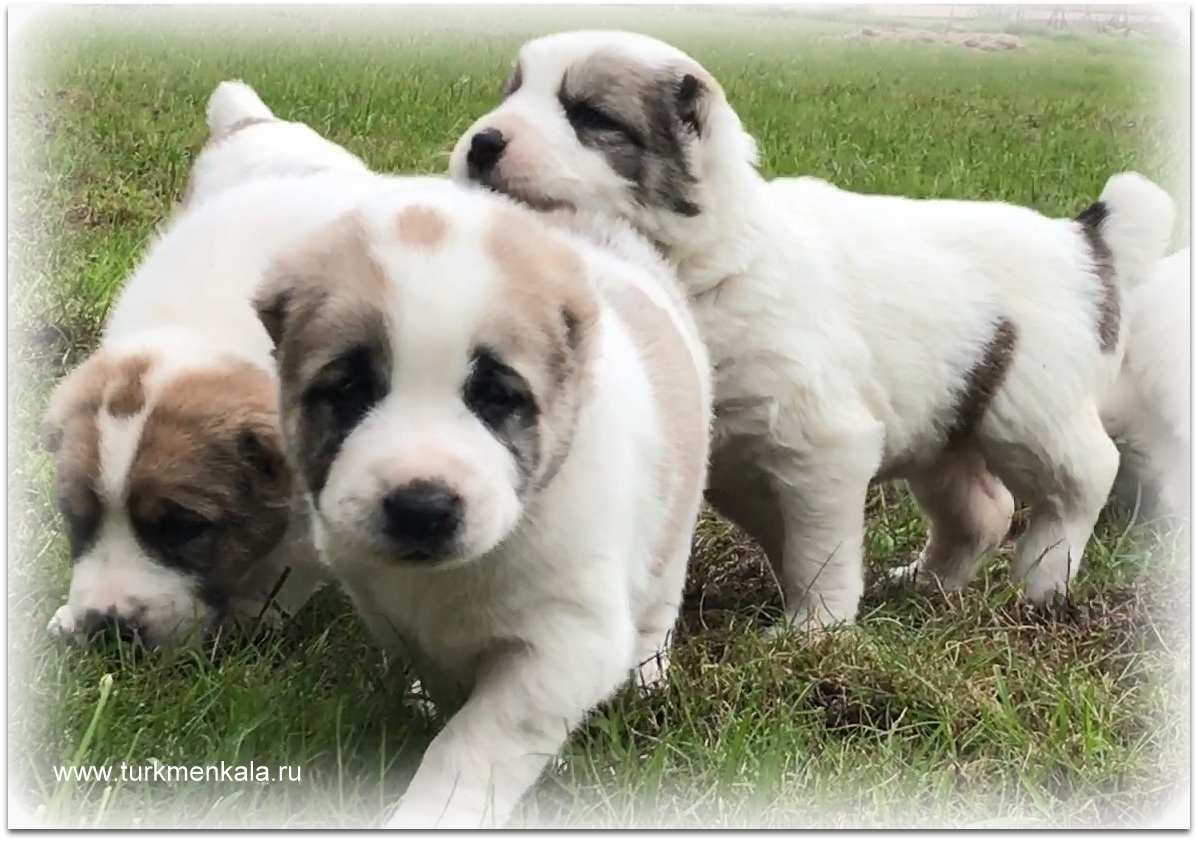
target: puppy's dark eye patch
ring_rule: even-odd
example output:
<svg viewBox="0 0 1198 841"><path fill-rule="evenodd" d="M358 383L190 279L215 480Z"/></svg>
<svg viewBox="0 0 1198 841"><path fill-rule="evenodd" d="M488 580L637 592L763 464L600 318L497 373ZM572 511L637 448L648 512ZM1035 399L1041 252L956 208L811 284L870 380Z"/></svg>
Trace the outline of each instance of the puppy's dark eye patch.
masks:
<svg viewBox="0 0 1198 841"><path fill-rule="evenodd" d="M214 541L220 529L220 524L207 516L169 498L163 498L146 508L140 505L131 505L131 520L138 541L151 556L172 567L194 573L204 573L216 560L213 556Z"/></svg>
<svg viewBox="0 0 1198 841"><path fill-rule="evenodd" d="M528 382L518 373L502 362L489 349L481 348L475 352L470 374L463 386L462 397L466 406L482 423L495 432L499 433L508 421L519 415L533 416L536 411L536 403Z"/></svg>
<svg viewBox="0 0 1198 841"><path fill-rule="evenodd" d="M147 526L155 533L160 543L177 547L182 547L201 537L216 525L213 521L197 512L166 499L163 503L163 511L157 519Z"/></svg>
<svg viewBox="0 0 1198 841"><path fill-rule="evenodd" d="M385 386L374 364L374 354L367 347L356 347L338 357L327 365L310 383L303 396L303 403L310 408L322 406L331 414L337 427L347 431L356 425L384 395Z"/></svg>
<svg viewBox="0 0 1198 841"><path fill-rule="evenodd" d="M601 133L605 132L618 134L634 144L640 145L640 137L633 129L616 117L589 102L564 100L563 107L568 121L580 137L585 134Z"/></svg>

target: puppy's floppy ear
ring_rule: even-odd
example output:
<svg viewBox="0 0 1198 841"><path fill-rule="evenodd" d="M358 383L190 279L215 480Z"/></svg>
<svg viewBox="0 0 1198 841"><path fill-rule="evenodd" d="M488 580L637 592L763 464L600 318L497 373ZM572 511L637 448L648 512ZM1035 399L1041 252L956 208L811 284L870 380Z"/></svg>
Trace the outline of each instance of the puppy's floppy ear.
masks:
<svg viewBox="0 0 1198 841"><path fill-rule="evenodd" d="M277 352L293 307L294 296L294 280L276 266L268 271L254 298L253 305L258 318L262 324Z"/></svg>
<svg viewBox="0 0 1198 841"><path fill-rule="evenodd" d="M274 425L265 419L257 419L246 423L240 431L237 440L238 453L243 460L254 469L255 480L264 484L267 488L278 487L285 493L290 494L291 474L285 453L281 435Z"/></svg>
<svg viewBox="0 0 1198 841"><path fill-rule="evenodd" d="M63 436L63 429L60 424L47 418L41 425L39 441L42 447L46 452L53 454L58 452L61 448Z"/></svg>
<svg viewBox="0 0 1198 841"><path fill-rule="evenodd" d="M714 94L710 77L684 68L678 71L674 88L674 103L675 111L682 124L698 136L702 136L707 116L707 108L710 97Z"/></svg>
<svg viewBox="0 0 1198 841"><path fill-rule="evenodd" d="M71 418L76 415L94 415L100 408L111 370L110 360L102 348L65 376L57 385L52 394L42 422L39 434L39 444L52 455L61 449L64 438L64 430Z"/></svg>

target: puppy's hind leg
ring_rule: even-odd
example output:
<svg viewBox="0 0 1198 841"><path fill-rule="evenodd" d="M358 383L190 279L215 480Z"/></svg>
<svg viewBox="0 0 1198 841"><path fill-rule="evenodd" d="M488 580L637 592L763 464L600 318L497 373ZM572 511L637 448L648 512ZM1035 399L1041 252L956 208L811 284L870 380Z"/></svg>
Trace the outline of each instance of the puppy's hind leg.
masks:
<svg viewBox="0 0 1198 841"><path fill-rule="evenodd" d="M1033 450L1025 449L1024 454L1034 451L1039 467L1038 475L1030 475L1025 456L1008 462L992 461L997 471L1007 470L1007 464L1024 463L1025 468L999 474L1031 507L1029 526L1016 545L1012 567L1013 576L1022 581L1027 596L1037 602L1048 601L1055 593L1065 593L1080 567L1085 549L1101 511L1109 496L1119 465L1119 451L1106 433L1095 411L1081 414L1072 424L1062 424L1054 436L1053 447L1035 446Z"/></svg>
<svg viewBox="0 0 1198 841"><path fill-rule="evenodd" d="M908 478L908 485L928 521L928 542L917 561L892 573L896 577L926 577L932 583L947 590L960 589L971 581L981 558L996 548L1007 534L1014 512L1015 502L1010 492L987 468L984 458L974 442L966 442L952 447L933 468L916 473Z"/></svg>

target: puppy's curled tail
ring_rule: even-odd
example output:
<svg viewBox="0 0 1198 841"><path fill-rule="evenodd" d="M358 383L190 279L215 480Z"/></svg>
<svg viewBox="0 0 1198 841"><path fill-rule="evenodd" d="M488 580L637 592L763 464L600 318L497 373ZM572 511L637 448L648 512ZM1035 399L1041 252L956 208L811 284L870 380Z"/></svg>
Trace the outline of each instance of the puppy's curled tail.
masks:
<svg viewBox="0 0 1198 841"><path fill-rule="evenodd" d="M1157 264L1165 255L1175 218L1175 204L1167 192L1153 181L1136 172L1123 172L1112 176L1106 184L1098 200L1075 217L1097 252L1108 251L1116 274L1126 286L1137 284L1150 277Z"/></svg>
<svg viewBox="0 0 1198 841"><path fill-rule="evenodd" d="M235 124L248 120L268 120L275 119L273 113L265 104L254 90L244 83L236 80L221 82L212 93L207 106L207 121L211 134L215 136L228 132Z"/></svg>

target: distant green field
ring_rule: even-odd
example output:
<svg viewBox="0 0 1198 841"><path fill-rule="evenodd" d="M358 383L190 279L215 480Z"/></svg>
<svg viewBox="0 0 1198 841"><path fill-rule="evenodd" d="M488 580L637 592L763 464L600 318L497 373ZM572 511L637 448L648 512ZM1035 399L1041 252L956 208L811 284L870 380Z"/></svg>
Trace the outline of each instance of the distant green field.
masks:
<svg viewBox="0 0 1198 841"><path fill-rule="evenodd" d="M286 630L257 647L230 644L206 653L155 653L132 663L126 651L51 647L42 629L65 595L69 571L49 483L49 460L35 448L37 424L54 380L93 348L107 303L184 187L189 164L205 137L203 106L219 80L243 78L284 118L303 120L383 171L440 172L456 136L491 105L518 44L533 34L579 27L628 28L664 37L690 52L714 73L760 144L766 174L815 174L860 191L1012 201L1069 216L1093 200L1110 173L1133 167L1173 187L1188 173L1188 136L1150 75L1167 49L1146 39L1020 34L1025 49L989 53L946 44L845 41L859 23L725 10L613 7L559 9L390 7L365 23L360 10L232 12L115 8L65 11L18 50L26 68L10 85L10 411L9 640L10 787L48 822L88 826L358 826L378 821L400 792L436 723L384 677L381 658L342 596L325 591ZM579 825L610 822L752 826L941 825L988 821L1003 825L1137 824L1155 818L1188 778L1188 631L1188 571L1158 556L1152 533L1109 517L1069 604L1047 613L1017 604L996 558L984 580L963 595L930 597L884 585L876 572L910 560L924 541L924 527L903 488L879 488L869 506L869 585L860 625L817 640L764 641L756 632L779 601L755 546L714 518L701 524L670 686L649 698L630 691L596 711L529 802L525 822ZM55 781L52 764L145 765L152 757L167 765L249 764L301 766L302 781L284 783L67 783ZM1188 241L1188 195L1181 194L1177 242Z"/></svg>

